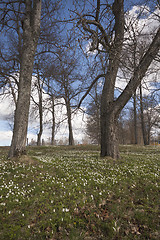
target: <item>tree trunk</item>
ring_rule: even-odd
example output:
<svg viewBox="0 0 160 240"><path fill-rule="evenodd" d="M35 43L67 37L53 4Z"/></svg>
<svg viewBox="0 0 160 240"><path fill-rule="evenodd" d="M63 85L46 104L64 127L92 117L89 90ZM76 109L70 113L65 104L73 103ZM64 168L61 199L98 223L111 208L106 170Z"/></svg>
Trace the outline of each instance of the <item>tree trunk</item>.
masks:
<svg viewBox="0 0 160 240"><path fill-rule="evenodd" d="M55 108L54 101L54 96L53 95L51 96L52 102L52 132L51 145L54 145L55 137L55 110L54 106Z"/></svg>
<svg viewBox="0 0 160 240"><path fill-rule="evenodd" d="M137 113L136 98L136 90L133 96L134 102L134 143L137 144L138 143L137 136Z"/></svg>
<svg viewBox="0 0 160 240"><path fill-rule="evenodd" d="M33 67L34 51L32 48L32 50L29 54L28 52L23 54L24 58L23 62L21 65L20 76L19 83L18 96L15 113L14 120L14 125L12 141L10 150L9 155L9 157L13 157L25 153L26 143L27 131L28 123L28 119L30 102L31 84L32 75ZM31 45L30 48L31 50Z"/></svg>
<svg viewBox="0 0 160 240"><path fill-rule="evenodd" d="M41 144L41 139L43 131L43 113L42 98L42 90L40 87L39 92L39 107L38 105L39 109L39 119L40 127L39 132L37 136L37 145L40 146Z"/></svg>
<svg viewBox="0 0 160 240"><path fill-rule="evenodd" d="M118 119L113 112L109 112L105 114L102 113L101 118L101 155L102 157L107 156L109 156L116 159L119 158L119 151L118 134Z"/></svg>
<svg viewBox="0 0 160 240"><path fill-rule="evenodd" d="M28 126L28 121L30 101L31 87L32 74L33 70L34 58L37 46L39 35L40 27L41 5L41 1L39 0L35 1L32 7L31 1L25 1L25 17L23 25L23 44L21 60L20 69L19 85L18 92L18 96L15 113L14 120L14 127L13 132L12 141L8 157L11 158L15 156L18 156L25 153L26 149L27 130Z"/></svg>
<svg viewBox="0 0 160 240"><path fill-rule="evenodd" d="M142 86L141 83L139 88L140 90L140 109L141 123L142 130L143 138L144 145L148 145L147 140L147 135L145 123L144 118L143 102L142 91Z"/></svg>
<svg viewBox="0 0 160 240"><path fill-rule="evenodd" d="M39 110L39 126L40 124L39 133L37 135L37 145L40 146L41 144L41 139L43 131L43 110L42 95L43 83L41 83L41 81L38 68L37 66L37 85L39 100L38 108Z"/></svg>
<svg viewBox="0 0 160 240"><path fill-rule="evenodd" d="M69 100L65 99L66 106L67 112L68 125L69 131L69 145L74 145L73 130L72 129L71 114L71 109Z"/></svg>
<svg viewBox="0 0 160 240"><path fill-rule="evenodd" d="M119 62L121 54L123 44L124 32L124 19L123 0L115 0L112 7L113 13L115 17L115 27L114 25L115 32L115 36L114 41L109 52L109 60L107 72L105 77L105 81L102 93L101 102L101 155L102 157L107 156L109 156L116 159L119 158L118 134L117 132L118 130L118 116L120 115L115 113L117 112L113 109L114 97L115 84L118 70L119 66Z"/></svg>

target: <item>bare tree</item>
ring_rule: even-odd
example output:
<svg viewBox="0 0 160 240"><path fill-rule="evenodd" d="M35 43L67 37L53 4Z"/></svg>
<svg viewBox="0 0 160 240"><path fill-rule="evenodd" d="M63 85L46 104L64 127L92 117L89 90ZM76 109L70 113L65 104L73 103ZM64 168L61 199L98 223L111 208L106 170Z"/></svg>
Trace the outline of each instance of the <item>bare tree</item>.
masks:
<svg viewBox="0 0 160 240"><path fill-rule="evenodd" d="M80 85L81 81L81 74L78 72L77 67L77 60L74 51L70 51L70 53L68 49L67 55L65 52L66 49L62 50L59 53L59 57L51 66L49 71L53 81L54 81L56 86L57 86L56 97L61 98L63 98L65 102L67 116L69 135L69 145L74 145L73 131L72 124L72 118L73 108L76 104L76 99L81 91Z"/></svg>
<svg viewBox="0 0 160 240"><path fill-rule="evenodd" d="M98 51L105 51L108 56L108 64L105 76L105 80L102 93L101 104L101 156L110 156L114 158L119 158L118 136L117 132L118 128L118 119L119 115L126 104L130 99L136 90L144 76L148 68L153 60L159 52L160 44L160 29L158 29L150 45L144 53L136 68L127 85L118 97L119 98L115 99L115 84L117 76L118 71L120 66L120 62L124 40L125 21L124 20L124 0L114 0L114 3L112 5L106 4L101 4L101 0L97 0L97 6L95 6L95 11L93 10L92 14L78 14L79 18L78 26L81 26L82 28L88 35L92 40L93 44L91 45ZM104 16L108 17L112 21L105 22ZM102 50L99 48L100 44L104 47Z"/></svg>
<svg viewBox="0 0 160 240"><path fill-rule="evenodd" d="M30 101L31 86L32 74L33 70L34 58L38 42L39 35L40 31L41 5L41 0L37 0L33 1L29 0L26 0L24 6L24 10L22 23L23 25L22 27L23 33L22 37L23 41L22 46L22 50L20 66L20 74L19 81L18 96L14 120L14 125L12 141L9 153L9 158L20 155L25 153L27 133L28 121Z"/></svg>
<svg viewBox="0 0 160 240"><path fill-rule="evenodd" d="M101 141L100 140L100 105L101 94L100 93L98 90L98 81L94 86L91 93L90 93L92 101L90 102L88 108L87 107L87 112L88 118L87 116L86 133L90 138L92 143L100 144Z"/></svg>
<svg viewBox="0 0 160 240"><path fill-rule="evenodd" d="M41 144L41 139L43 131L43 100L44 84L43 77L40 72L40 63L36 63L35 65L36 75L34 77L34 81L32 81L31 99L33 102L33 106L30 111L32 116L36 114L38 108L38 113L36 117L37 118L38 116L39 120L39 129L37 135L37 145L40 146ZM38 98L38 101L36 101L35 97Z"/></svg>

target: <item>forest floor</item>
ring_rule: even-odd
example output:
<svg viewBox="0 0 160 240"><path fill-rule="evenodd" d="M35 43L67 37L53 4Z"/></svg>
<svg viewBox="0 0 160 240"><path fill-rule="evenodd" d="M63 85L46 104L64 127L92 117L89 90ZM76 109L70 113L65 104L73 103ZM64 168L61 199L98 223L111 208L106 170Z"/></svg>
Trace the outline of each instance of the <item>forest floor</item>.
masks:
<svg viewBox="0 0 160 240"><path fill-rule="evenodd" d="M87 240L91 239L112 240L120 239L125 240L142 239L152 239L156 240L160 239L160 146L150 146L146 147L129 145L131 146L120 146L121 159L115 161L110 158L100 158L99 146L57 146L27 147L28 154L18 159L8 160L7 157L8 147L0 147L0 239L3 240L41 240L48 239L53 240L60 239L77 240L81 239Z"/></svg>

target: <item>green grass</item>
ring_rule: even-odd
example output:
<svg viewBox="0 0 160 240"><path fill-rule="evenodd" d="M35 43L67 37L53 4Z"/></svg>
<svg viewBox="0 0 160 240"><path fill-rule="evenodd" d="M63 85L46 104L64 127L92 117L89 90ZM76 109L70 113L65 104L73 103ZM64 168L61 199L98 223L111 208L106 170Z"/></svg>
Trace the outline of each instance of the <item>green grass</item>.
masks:
<svg viewBox="0 0 160 240"><path fill-rule="evenodd" d="M7 160L7 154L8 148L0 147L0 240L21 240L66 239L71 240L86 239L107 239L112 240L120 239L124 240L133 239L160 239L160 148L151 146L146 147L138 146L121 146L121 159L117 161L107 158L99 158L99 147L95 146L53 147L46 147L29 147L27 156L12 160Z"/></svg>

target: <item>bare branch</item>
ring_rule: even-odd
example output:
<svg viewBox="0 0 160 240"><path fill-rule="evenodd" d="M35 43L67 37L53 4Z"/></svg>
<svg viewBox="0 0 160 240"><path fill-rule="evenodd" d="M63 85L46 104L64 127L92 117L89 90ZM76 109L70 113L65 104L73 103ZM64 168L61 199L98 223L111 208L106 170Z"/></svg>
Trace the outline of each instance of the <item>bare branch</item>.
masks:
<svg viewBox="0 0 160 240"><path fill-rule="evenodd" d="M82 102L89 93L91 90L93 86L99 79L99 78L104 77L105 77L105 74L101 74L97 76L94 80L89 87L86 92L81 99L78 105L78 108L80 108L80 107L82 103Z"/></svg>

